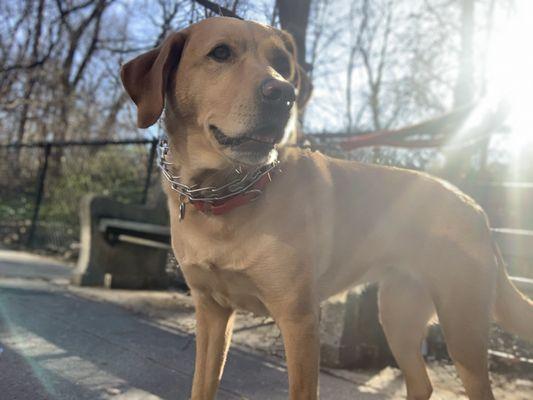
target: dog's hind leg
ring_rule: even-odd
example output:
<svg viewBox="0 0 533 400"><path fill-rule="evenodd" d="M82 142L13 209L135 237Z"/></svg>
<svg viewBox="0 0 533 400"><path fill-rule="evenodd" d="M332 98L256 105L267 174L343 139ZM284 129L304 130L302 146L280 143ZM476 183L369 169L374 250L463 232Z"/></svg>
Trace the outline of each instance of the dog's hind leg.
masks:
<svg viewBox="0 0 533 400"><path fill-rule="evenodd" d="M488 362L487 357L491 312L495 288L495 277L496 267L490 268L490 262L494 263L494 257L488 256L485 262L480 261L481 257L473 257L460 251L449 250L448 255L437 261L440 270L446 272L441 278L438 285L432 285L433 290L432 294L441 326L443 330L448 351L453 361L470 400L493 400L488 370Z"/></svg>
<svg viewBox="0 0 533 400"><path fill-rule="evenodd" d="M222 375L227 353L231 340L233 326L234 312L233 310L221 306L217 303L210 296L193 290L192 295L195 303L196 319L196 349L195 368L192 391L192 400L210 400L214 399Z"/></svg>
<svg viewBox="0 0 533 400"><path fill-rule="evenodd" d="M379 304L380 320L392 352L404 376L406 384L408 400L426 400L430 398L432 392L432 388L421 352L421 345L426 333L427 324L434 312L434 307L431 299L425 288L408 275L397 272L392 272L380 283L379 294Z"/></svg>

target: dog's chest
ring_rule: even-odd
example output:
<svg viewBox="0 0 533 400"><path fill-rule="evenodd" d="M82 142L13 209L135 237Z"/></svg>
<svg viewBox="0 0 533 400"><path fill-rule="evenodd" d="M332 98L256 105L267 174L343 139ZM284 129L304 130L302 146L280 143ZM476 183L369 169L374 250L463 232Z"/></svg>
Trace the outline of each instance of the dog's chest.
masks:
<svg viewBox="0 0 533 400"><path fill-rule="evenodd" d="M288 259L283 256L285 245L272 235L266 235L248 221L247 225L228 226L220 221L207 221L203 219L193 219L199 215L191 215L181 222L175 220L172 238L173 250L191 289L209 296L221 306L246 310L258 315L268 314L267 309L261 300L260 292L261 282L272 279L268 272L274 270L277 264L272 262L272 258Z"/></svg>
<svg viewBox="0 0 533 400"><path fill-rule="evenodd" d="M215 302L224 307L235 309L239 309L252 312L257 315L267 315L268 311L258 296L259 292L253 283L243 271L231 271L219 269L215 264L205 262L181 266L184 272L188 283L192 289L200 291L205 295L211 297Z"/></svg>

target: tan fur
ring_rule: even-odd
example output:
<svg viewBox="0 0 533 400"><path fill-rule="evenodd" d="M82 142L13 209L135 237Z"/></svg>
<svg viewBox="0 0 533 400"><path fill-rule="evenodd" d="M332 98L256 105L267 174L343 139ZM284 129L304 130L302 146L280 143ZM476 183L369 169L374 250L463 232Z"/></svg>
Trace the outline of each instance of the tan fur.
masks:
<svg viewBox="0 0 533 400"><path fill-rule="evenodd" d="M520 323L505 317L506 326L532 338L533 313L531 304L520 298L495 256L487 221L482 209L452 186L422 173L336 160L311 151L284 147L282 142L278 147L282 173L277 174L258 200L220 216L206 215L188 205L184 221L178 221L179 198L164 181L171 217L172 246L194 297L197 315L197 353L192 395L193 400L213 400L219 382L230 341L235 308L273 315L281 330L286 349L291 399L316 399L319 358L318 328L319 302L360 282L381 281L380 298L381 320L393 352L405 376L408 399L428 399L432 390L419 349L428 321L436 310L444 330L448 347L470 399L492 399L487 364L488 329L494 302L505 313L518 306L522 314ZM227 18L212 18L170 36L161 47L124 65L122 76L126 88L139 108L139 126L151 125L160 116L166 95L166 126L176 171L186 183L223 183L238 164L245 169L268 162L276 152L254 160L252 155L241 155L219 145L208 128L213 123L233 138L242 135L253 124L258 112L255 97L259 83L266 77L288 80L300 90L296 104L302 107L308 97L303 73L294 62L294 49L287 35L264 25ZM239 53L233 63L217 64L205 56L211 47L221 40L233 44ZM290 76L282 77L273 67L269 56L275 49L290 53L294 70ZM295 118L287 120L287 132L294 130Z"/></svg>

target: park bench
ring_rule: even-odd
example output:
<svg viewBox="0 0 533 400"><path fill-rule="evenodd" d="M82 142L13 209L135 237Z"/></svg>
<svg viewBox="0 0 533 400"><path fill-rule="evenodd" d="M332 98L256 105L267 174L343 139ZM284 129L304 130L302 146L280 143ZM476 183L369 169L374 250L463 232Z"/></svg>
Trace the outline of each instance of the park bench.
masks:
<svg viewBox="0 0 533 400"><path fill-rule="evenodd" d="M168 287L170 278L166 270L170 245L170 233L165 195L161 191L153 205L144 206L136 205L126 205L107 197L87 194L80 202L81 249L76 270L72 279L72 283L83 286L103 286L117 288L130 288L135 289Z"/></svg>

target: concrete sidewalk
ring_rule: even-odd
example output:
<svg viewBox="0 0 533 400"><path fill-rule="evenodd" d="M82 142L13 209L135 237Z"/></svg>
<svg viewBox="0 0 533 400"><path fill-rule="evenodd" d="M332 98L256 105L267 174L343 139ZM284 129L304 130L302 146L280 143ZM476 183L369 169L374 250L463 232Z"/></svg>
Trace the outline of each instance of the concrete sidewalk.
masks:
<svg viewBox="0 0 533 400"><path fill-rule="evenodd" d="M0 252L0 398L4 400L77 399L188 399L192 376L194 355L194 340L193 336L109 303L78 296L60 282L70 274L70 268L39 259ZM232 347L218 399L287 399L287 380L284 365L274 358L264 357L238 347ZM321 374L321 393L323 399L380 399L385 397L370 393L361 393L353 382L326 374Z"/></svg>
<svg viewBox="0 0 533 400"><path fill-rule="evenodd" d="M194 363L194 313L190 297L180 292L162 291L132 291L73 287L67 284L72 268L47 258L28 254L0 250L0 400L123 399L127 400L188 399ZM272 400L288 398L286 372L282 356L282 343L279 331L271 321L242 313L237 316L234 336L218 399L247 399ZM320 377L320 398L324 400L358 400L405 399L405 387L399 370L389 367L379 371L322 370ZM496 398L503 400L533 400L533 377L527 370L518 374L493 372L491 377ZM441 400L467 399L452 364L432 361L429 366L429 374L434 387L432 399Z"/></svg>

